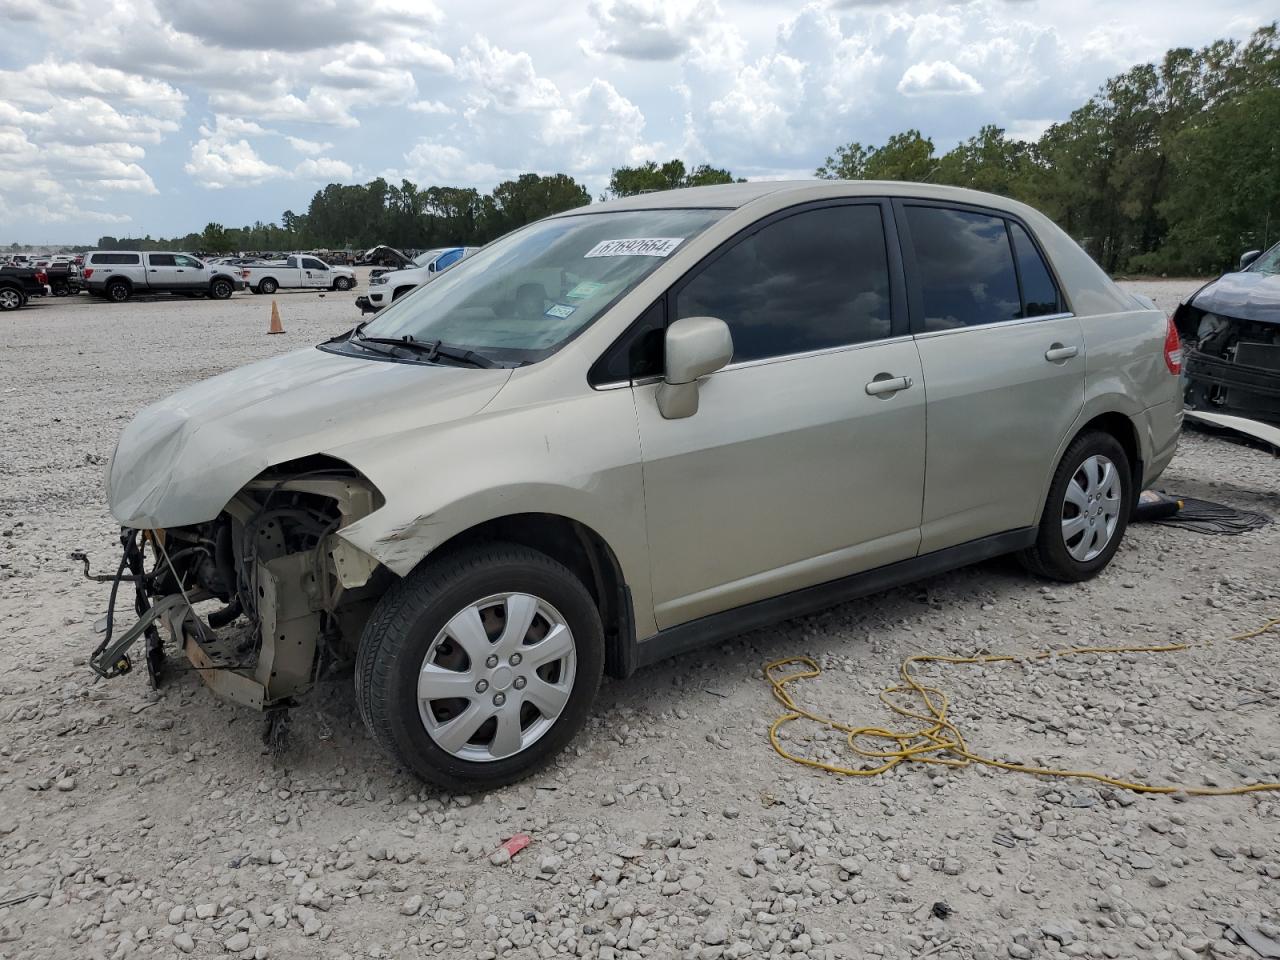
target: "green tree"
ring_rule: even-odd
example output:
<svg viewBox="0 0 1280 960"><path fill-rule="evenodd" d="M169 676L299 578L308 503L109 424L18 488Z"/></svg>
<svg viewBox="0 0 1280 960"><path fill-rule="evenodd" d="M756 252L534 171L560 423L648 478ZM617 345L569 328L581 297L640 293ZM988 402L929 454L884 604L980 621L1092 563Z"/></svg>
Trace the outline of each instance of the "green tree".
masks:
<svg viewBox="0 0 1280 960"><path fill-rule="evenodd" d="M917 130L912 129L891 136L882 147L865 147L857 141L838 148L815 172L815 176L826 179L865 179L923 181L929 178L937 165L934 155L934 144Z"/></svg>
<svg viewBox="0 0 1280 960"><path fill-rule="evenodd" d="M736 182L729 171L702 164L690 172L681 160L673 159L661 165L652 160L636 167L614 168L605 197L627 197L647 192Z"/></svg>

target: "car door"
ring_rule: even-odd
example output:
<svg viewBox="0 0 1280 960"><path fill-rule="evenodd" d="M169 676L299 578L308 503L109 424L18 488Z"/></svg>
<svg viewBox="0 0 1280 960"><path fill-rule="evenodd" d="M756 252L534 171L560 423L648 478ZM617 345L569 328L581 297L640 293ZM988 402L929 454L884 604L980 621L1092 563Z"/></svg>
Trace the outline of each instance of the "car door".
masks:
<svg viewBox="0 0 1280 960"><path fill-rule="evenodd" d="M157 290L172 290L181 286L175 255L164 253L145 253L147 271L146 278L147 285L151 288Z"/></svg>
<svg viewBox="0 0 1280 960"><path fill-rule="evenodd" d="M1025 225L1007 214L972 206L896 200L914 330L928 389L926 463L921 553L1036 524L1056 452L1083 408L1085 345L1079 321L1072 315L1045 258Z"/></svg>
<svg viewBox="0 0 1280 960"><path fill-rule="evenodd" d="M662 307L667 317L715 316L727 323L735 343L731 364L700 382L699 410L687 419L665 420L657 407L655 382L634 385L642 450L645 503L655 614L660 628L914 556L918 545L924 464L925 400L918 354L905 325L905 305L896 240L891 243L887 204L837 201L784 212L753 225L690 272L669 292ZM649 344L662 342L643 330Z"/></svg>
<svg viewBox="0 0 1280 960"><path fill-rule="evenodd" d="M201 289L208 285L209 273L202 262L192 257L184 255L175 255L176 284L184 290Z"/></svg>
<svg viewBox="0 0 1280 960"><path fill-rule="evenodd" d="M301 261L302 273L302 283L303 287L322 288L327 288L331 286L330 267L315 257L302 257Z"/></svg>

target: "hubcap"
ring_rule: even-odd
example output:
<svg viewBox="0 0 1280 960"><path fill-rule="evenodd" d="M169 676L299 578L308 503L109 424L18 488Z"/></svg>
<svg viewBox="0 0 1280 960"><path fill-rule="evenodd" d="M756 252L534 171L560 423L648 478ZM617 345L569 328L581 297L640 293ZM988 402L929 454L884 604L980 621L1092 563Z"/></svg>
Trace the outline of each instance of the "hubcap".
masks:
<svg viewBox="0 0 1280 960"><path fill-rule="evenodd" d="M528 594L510 593L489 596L460 610L437 635L428 650L419 673L417 693L420 717L432 740L450 755L469 761L487 762L510 757L530 747L552 727L568 703L576 668L576 649L571 631L561 614L545 600Z"/></svg>
<svg viewBox="0 0 1280 960"><path fill-rule="evenodd" d="M6 289L0 292L0 304L9 309L15 308L19 303L19 296L16 291L10 289Z"/></svg>
<svg viewBox="0 0 1280 960"><path fill-rule="evenodd" d="M1094 455L1085 460L1077 469L1067 486L1061 513L1062 535L1068 552L1076 561L1087 562L1093 560L1104 551L1114 535L1121 509L1122 486L1119 472L1113 462L1103 455Z"/></svg>

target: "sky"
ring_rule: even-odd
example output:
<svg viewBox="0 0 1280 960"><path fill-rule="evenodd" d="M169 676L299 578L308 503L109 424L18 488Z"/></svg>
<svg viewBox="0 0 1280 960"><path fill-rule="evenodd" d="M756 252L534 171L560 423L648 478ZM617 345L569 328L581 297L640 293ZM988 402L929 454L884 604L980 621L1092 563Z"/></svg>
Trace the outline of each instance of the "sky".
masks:
<svg viewBox="0 0 1280 960"><path fill-rule="evenodd" d="M179 236L215 221L229 227L278 220L285 209L304 213L311 195L329 182L366 182L374 177L486 189L521 172L569 173L599 196L613 167L678 157L690 165L707 162L751 179L808 175L840 143L881 143L889 134L915 126L944 151L989 122L1027 139L1067 116L1108 77L1176 46L1200 46L1222 37L1241 39L1275 15L1274 1L1235 0L1228 10L1195 0L924 0L920 2L700 0L0 0L0 202L0 244L94 243L99 236Z"/></svg>

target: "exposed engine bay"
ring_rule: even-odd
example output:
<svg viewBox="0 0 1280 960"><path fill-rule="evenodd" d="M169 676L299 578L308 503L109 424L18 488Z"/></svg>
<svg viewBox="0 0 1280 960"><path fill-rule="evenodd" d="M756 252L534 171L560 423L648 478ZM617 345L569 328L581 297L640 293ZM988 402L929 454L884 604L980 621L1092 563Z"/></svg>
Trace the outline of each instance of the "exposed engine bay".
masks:
<svg viewBox="0 0 1280 960"><path fill-rule="evenodd" d="M181 649L208 685L223 696L260 710L285 705L311 687L327 664L352 652L374 603L394 577L377 562L333 533L381 506L379 493L355 471L321 457L313 465L300 460L264 473L243 488L214 520L193 526L153 530L122 529L122 559L116 575L93 578L112 582L110 608L102 624L105 637L90 659L93 669L106 678L131 670L128 648L145 637L147 667L154 683L161 679L166 641ZM118 588L131 582L138 620L129 631L116 634Z"/></svg>
<svg viewBox="0 0 1280 960"><path fill-rule="evenodd" d="M1174 318L1183 342L1183 374L1186 385L1185 404L1189 409L1229 414L1280 426L1280 324L1268 321L1248 320L1213 313L1195 306L1194 299L1178 308Z"/></svg>

